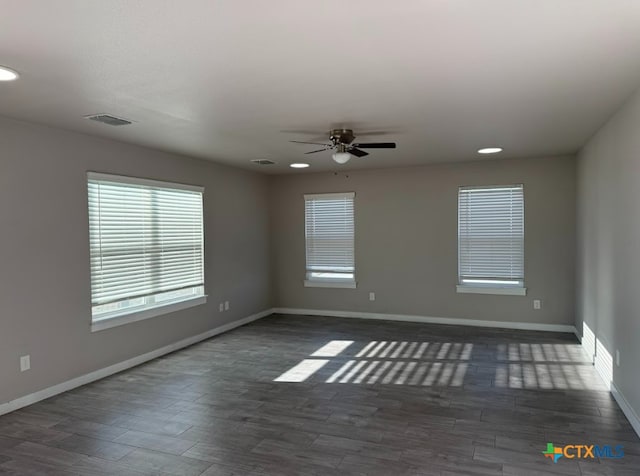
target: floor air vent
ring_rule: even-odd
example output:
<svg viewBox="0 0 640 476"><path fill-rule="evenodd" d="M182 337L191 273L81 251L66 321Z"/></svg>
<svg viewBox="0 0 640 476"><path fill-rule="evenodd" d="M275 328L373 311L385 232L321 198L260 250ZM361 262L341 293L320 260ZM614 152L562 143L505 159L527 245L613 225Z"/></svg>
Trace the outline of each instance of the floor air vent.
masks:
<svg viewBox="0 0 640 476"><path fill-rule="evenodd" d="M132 122L125 119L120 118L107 114L95 114L97 115L84 116L88 119L106 124L112 126L117 126L128 125L132 123Z"/></svg>

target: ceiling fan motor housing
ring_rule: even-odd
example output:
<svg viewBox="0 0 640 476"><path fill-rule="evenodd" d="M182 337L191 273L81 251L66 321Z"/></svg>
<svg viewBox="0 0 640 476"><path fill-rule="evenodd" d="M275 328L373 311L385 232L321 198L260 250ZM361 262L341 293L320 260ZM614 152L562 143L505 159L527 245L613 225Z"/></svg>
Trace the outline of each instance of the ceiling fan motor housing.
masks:
<svg viewBox="0 0 640 476"><path fill-rule="evenodd" d="M334 145L341 144L350 144L355 138L355 136L352 129L334 129L330 131L330 138Z"/></svg>

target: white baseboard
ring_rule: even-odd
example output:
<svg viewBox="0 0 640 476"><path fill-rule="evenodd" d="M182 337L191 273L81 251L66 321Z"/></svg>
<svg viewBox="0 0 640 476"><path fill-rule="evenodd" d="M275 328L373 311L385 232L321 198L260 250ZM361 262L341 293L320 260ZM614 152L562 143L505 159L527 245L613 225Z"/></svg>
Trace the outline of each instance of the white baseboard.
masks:
<svg viewBox="0 0 640 476"><path fill-rule="evenodd" d="M582 345L582 335L578 332L577 328L574 327L574 331L573 331L579 343Z"/></svg>
<svg viewBox="0 0 640 476"><path fill-rule="evenodd" d="M611 392L614 398L620 407L632 426L635 431L640 438L640 419L634 410L628 402L624 396L619 390L613 382L611 382Z"/></svg>
<svg viewBox="0 0 640 476"><path fill-rule="evenodd" d="M273 310L269 309L230 323L220 326L198 335L190 337L166 346L113 365L89 373L5 403L0 404L0 416L51 397L139 365L164 355L194 344L262 318L272 314Z"/></svg>
<svg viewBox="0 0 640 476"><path fill-rule="evenodd" d="M607 376L603 371L601 366L596 365L596 359L590 350L586 350L583 343L582 348L585 354L592 362L598 376L600 377L607 388L611 393L633 428L637 435L640 437L640 418L617 387L610 378L612 376ZM576 332L576 336L582 341L581 337Z"/></svg>
<svg viewBox="0 0 640 476"><path fill-rule="evenodd" d="M640 437L640 419L632 407L618 388L611 379L611 375L606 375L601 366L594 364L594 367L598 375L602 380L606 387L611 393L638 436ZM583 348L585 352L592 360L596 360L587 350Z"/></svg>
<svg viewBox="0 0 640 476"><path fill-rule="evenodd" d="M321 310L287 308L274 308L273 313L337 317L386 320L438 324L513 329L557 332L570 333L576 333L575 326L571 325L528 323L515 322L493 321L459 318L435 317L395 314L387 314L364 312Z"/></svg>

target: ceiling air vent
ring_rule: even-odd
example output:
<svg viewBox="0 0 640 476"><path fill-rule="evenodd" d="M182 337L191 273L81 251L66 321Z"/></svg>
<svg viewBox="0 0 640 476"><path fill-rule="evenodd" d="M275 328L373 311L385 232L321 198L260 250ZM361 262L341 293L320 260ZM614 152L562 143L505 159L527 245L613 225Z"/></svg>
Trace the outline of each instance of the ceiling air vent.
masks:
<svg viewBox="0 0 640 476"><path fill-rule="evenodd" d="M106 124L112 126L117 126L128 125L132 123L131 121L113 116L108 114L95 114L97 115L84 116L88 119Z"/></svg>
<svg viewBox="0 0 640 476"><path fill-rule="evenodd" d="M260 165L271 165L275 164L275 162L270 160L264 159L254 159L256 160L251 160L252 163Z"/></svg>

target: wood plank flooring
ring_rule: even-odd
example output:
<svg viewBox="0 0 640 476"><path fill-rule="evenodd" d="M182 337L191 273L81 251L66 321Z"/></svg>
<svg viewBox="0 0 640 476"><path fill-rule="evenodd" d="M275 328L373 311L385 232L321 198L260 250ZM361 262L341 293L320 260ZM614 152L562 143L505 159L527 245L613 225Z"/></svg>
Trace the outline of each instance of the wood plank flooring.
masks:
<svg viewBox="0 0 640 476"><path fill-rule="evenodd" d="M317 317L275 315L130 370L52 398L0 418L0 475L355 475L640 475L640 441L586 358L574 336L566 334ZM624 445L625 457L618 459L560 459L556 464L542 455L548 441L556 445L577 444Z"/></svg>

